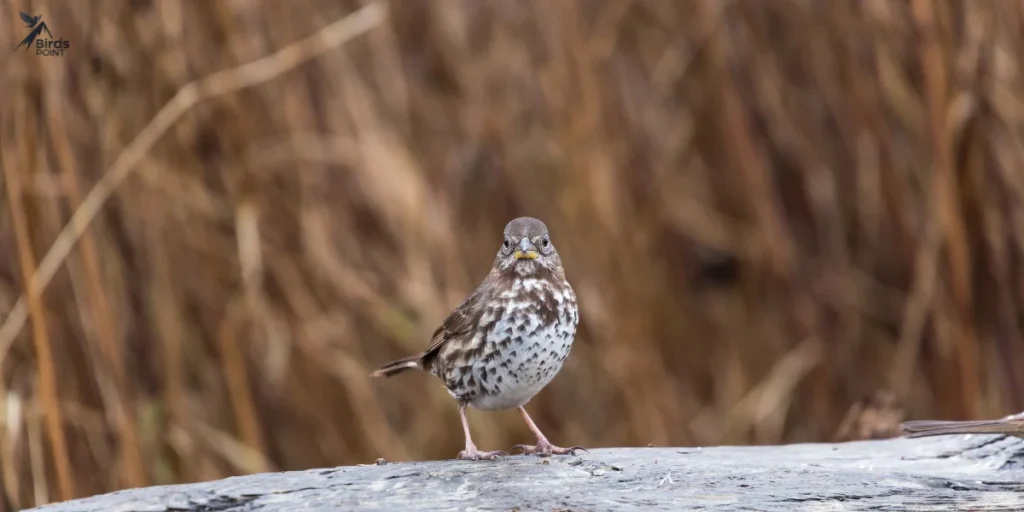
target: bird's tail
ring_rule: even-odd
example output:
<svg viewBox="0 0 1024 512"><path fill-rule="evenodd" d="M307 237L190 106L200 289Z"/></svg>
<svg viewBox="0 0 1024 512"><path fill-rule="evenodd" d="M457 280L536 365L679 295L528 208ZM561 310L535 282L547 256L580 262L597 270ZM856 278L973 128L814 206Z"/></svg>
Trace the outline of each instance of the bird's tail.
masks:
<svg viewBox="0 0 1024 512"><path fill-rule="evenodd" d="M965 434L1006 434L1013 430L1014 425L1008 423L1004 420L955 421L920 420L922 421L910 421L902 423L900 428L912 438L940 435Z"/></svg>
<svg viewBox="0 0 1024 512"><path fill-rule="evenodd" d="M409 369L423 369L422 362L422 354L411 356L394 361L385 365L371 373L371 377L390 377Z"/></svg>

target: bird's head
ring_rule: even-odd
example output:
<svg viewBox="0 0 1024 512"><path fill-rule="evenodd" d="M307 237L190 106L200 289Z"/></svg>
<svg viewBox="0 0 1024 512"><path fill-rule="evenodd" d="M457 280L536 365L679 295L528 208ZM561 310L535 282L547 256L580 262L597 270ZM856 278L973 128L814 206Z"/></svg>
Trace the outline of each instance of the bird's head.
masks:
<svg viewBox="0 0 1024 512"><path fill-rule="evenodd" d="M504 230L504 239L495 259L495 267L503 273L514 272L522 276L533 275L543 268L556 273L561 271L561 262L545 224L540 220L529 217L519 217L508 223Z"/></svg>

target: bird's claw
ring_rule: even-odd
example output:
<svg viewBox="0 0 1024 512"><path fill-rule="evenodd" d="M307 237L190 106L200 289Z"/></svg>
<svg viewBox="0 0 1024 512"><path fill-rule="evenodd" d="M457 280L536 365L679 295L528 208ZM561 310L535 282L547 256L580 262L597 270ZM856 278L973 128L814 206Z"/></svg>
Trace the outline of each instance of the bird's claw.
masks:
<svg viewBox="0 0 1024 512"><path fill-rule="evenodd" d="M517 444L511 450L521 450L523 455L535 454L545 458L553 454L558 455L576 455L576 451L580 450L590 453L586 449L580 446L575 446L567 448L558 447L547 442L541 442L536 445Z"/></svg>
<svg viewBox="0 0 1024 512"><path fill-rule="evenodd" d="M457 457L460 460L469 460L473 461L482 460L495 460L500 457L504 456L508 456L508 453L499 450L491 451L480 451L475 449L460 451Z"/></svg>

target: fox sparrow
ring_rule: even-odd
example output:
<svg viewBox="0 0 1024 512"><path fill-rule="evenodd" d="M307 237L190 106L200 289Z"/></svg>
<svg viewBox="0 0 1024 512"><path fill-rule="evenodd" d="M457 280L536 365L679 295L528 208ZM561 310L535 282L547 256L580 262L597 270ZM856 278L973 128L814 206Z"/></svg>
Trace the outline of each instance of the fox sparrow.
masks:
<svg viewBox="0 0 1024 512"><path fill-rule="evenodd" d="M923 420L903 422L900 427L908 436L912 438L941 435L971 434L1000 434L1024 438L1024 412L999 419L990 420L962 421Z"/></svg>
<svg viewBox="0 0 1024 512"><path fill-rule="evenodd" d="M457 458L470 460L493 459L506 453L499 451L479 451L472 440L466 414L467 407L485 410L517 408L537 439L537 445L517 445L525 454L572 454L581 447L564 448L552 445L528 415L523 406L555 377L570 350L578 323L578 310L576 297L564 274L560 259L544 223L534 218L522 217L511 221L504 229L504 239L489 273L483 281L447 318L435 331L430 344L424 352L392 362L373 372L374 377L388 377L409 369L428 371L443 380L449 392L457 401L465 438L465 448Z"/></svg>

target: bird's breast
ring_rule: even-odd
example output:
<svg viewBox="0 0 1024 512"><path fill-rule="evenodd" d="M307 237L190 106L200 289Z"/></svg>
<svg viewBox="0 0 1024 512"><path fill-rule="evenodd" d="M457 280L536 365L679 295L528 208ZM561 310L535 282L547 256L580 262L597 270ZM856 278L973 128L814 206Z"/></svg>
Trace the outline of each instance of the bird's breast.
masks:
<svg viewBox="0 0 1024 512"><path fill-rule="evenodd" d="M454 395L462 394L472 406L483 409L499 409L515 407L524 404L545 386L559 371L572 346L578 321L576 297L568 283L525 278L515 280L509 288L496 295L482 312L477 333L481 349L476 358L467 361L463 369L453 371L455 379L446 379Z"/></svg>
<svg viewBox="0 0 1024 512"><path fill-rule="evenodd" d="M526 278L513 281L510 287L493 296L481 312L473 340L468 344L477 346L478 351L452 368L444 380L455 397L470 403L472 407L485 410L508 409L520 406L536 394L556 376L569 352L579 321L577 299L568 284Z"/></svg>

